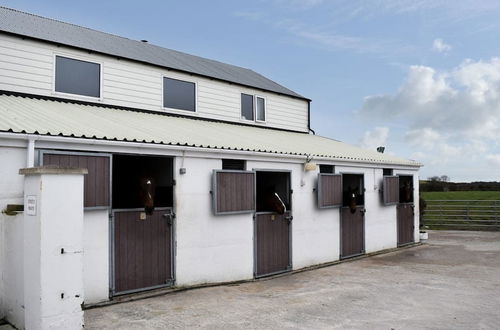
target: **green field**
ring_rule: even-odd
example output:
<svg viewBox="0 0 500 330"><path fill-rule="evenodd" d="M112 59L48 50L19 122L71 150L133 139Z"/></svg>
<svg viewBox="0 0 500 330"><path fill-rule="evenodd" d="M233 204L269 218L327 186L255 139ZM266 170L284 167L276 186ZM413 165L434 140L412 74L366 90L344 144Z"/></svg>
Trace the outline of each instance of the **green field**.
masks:
<svg viewBox="0 0 500 330"><path fill-rule="evenodd" d="M500 200L500 191L453 191L449 192L421 192L421 197L426 200Z"/></svg>

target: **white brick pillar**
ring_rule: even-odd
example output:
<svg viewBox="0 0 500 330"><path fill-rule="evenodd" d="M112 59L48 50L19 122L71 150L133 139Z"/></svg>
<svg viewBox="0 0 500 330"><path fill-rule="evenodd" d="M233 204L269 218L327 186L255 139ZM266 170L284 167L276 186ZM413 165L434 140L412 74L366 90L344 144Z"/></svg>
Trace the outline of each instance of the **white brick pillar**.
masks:
<svg viewBox="0 0 500 330"><path fill-rule="evenodd" d="M88 170L71 168L37 167L21 169L19 173L25 175L24 194L24 288L25 328L29 330L34 329L81 329L83 325L83 312L81 306L83 299L83 176Z"/></svg>

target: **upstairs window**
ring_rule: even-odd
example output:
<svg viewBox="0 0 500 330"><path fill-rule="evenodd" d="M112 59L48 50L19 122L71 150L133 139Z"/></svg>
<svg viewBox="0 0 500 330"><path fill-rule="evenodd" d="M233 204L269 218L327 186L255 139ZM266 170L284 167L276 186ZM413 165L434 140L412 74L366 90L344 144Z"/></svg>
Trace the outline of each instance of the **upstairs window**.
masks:
<svg viewBox="0 0 500 330"><path fill-rule="evenodd" d="M100 84L101 68L100 64L60 56L56 56L55 65L55 92L65 93L92 97L99 98L100 96Z"/></svg>
<svg viewBox="0 0 500 330"><path fill-rule="evenodd" d="M241 97L241 115L243 119L250 120L254 121L254 99L252 95L244 94L242 92Z"/></svg>
<svg viewBox="0 0 500 330"><path fill-rule="evenodd" d="M163 106L166 108L189 111L196 112L196 100L195 83L191 82L185 81L164 77L163 80Z"/></svg>
<svg viewBox="0 0 500 330"><path fill-rule="evenodd" d="M259 121L265 121L265 99L261 97L257 96L256 97L256 120Z"/></svg>
<svg viewBox="0 0 500 330"><path fill-rule="evenodd" d="M265 98L259 96L241 93L241 118L247 120L264 122L266 119L266 102Z"/></svg>

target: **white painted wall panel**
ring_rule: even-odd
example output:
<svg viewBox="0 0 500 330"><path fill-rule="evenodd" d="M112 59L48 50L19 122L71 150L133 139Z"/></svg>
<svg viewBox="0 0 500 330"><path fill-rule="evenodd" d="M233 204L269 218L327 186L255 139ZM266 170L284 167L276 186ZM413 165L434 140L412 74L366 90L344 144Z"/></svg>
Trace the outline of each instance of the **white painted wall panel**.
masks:
<svg viewBox="0 0 500 330"><path fill-rule="evenodd" d="M185 167L188 173L176 176L177 183L175 187L176 219L176 280L178 285L188 285L249 279L253 278L253 221L252 214L214 216L212 211L210 190L212 173L213 169L220 169L222 164L221 159L203 159L187 158L183 160L176 158L176 168Z"/></svg>
<svg viewBox="0 0 500 330"><path fill-rule="evenodd" d="M100 100L94 100L106 104L141 108L147 110L162 111L182 114L193 115L193 113L180 110L174 111L163 108L163 76L195 82L197 86L197 111L194 115L207 118L237 122L254 123L241 119L241 93L261 96L266 98L267 111L265 124L260 123L255 125L272 127L306 132L308 123L308 110L306 101L289 97L201 77L172 71L157 67L103 55L95 54L70 48L32 40L25 40L12 36L0 34L0 89L12 91L83 100L88 102L89 98L53 93L53 64L55 55L74 57L78 59L98 62L103 65L102 89L103 94Z"/></svg>
<svg viewBox="0 0 500 330"><path fill-rule="evenodd" d="M84 300L85 304L95 303L108 300L109 294L109 215L108 210L86 210L84 213L84 231L83 235L84 255L84 272L83 276L84 284Z"/></svg>

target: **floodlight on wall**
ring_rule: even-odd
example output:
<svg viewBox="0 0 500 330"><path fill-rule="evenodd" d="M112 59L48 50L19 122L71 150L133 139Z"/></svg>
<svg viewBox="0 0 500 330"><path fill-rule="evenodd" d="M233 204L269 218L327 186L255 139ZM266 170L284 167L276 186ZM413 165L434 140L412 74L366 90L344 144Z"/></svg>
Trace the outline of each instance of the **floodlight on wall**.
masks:
<svg viewBox="0 0 500 330"><path fill-rule="evenodd" d="M317 166L316 163L313 163L311 162L313 158L311 155L306 155L306 162L304 164L304 171L315 171Z"/></svg>
<svg viewBox="0 0 500 330"><path fill-rule="evenodd" d="M384 146L380 146L376 148L377 152L382 153L384 153L385 149L385 147Z"/></svg>

